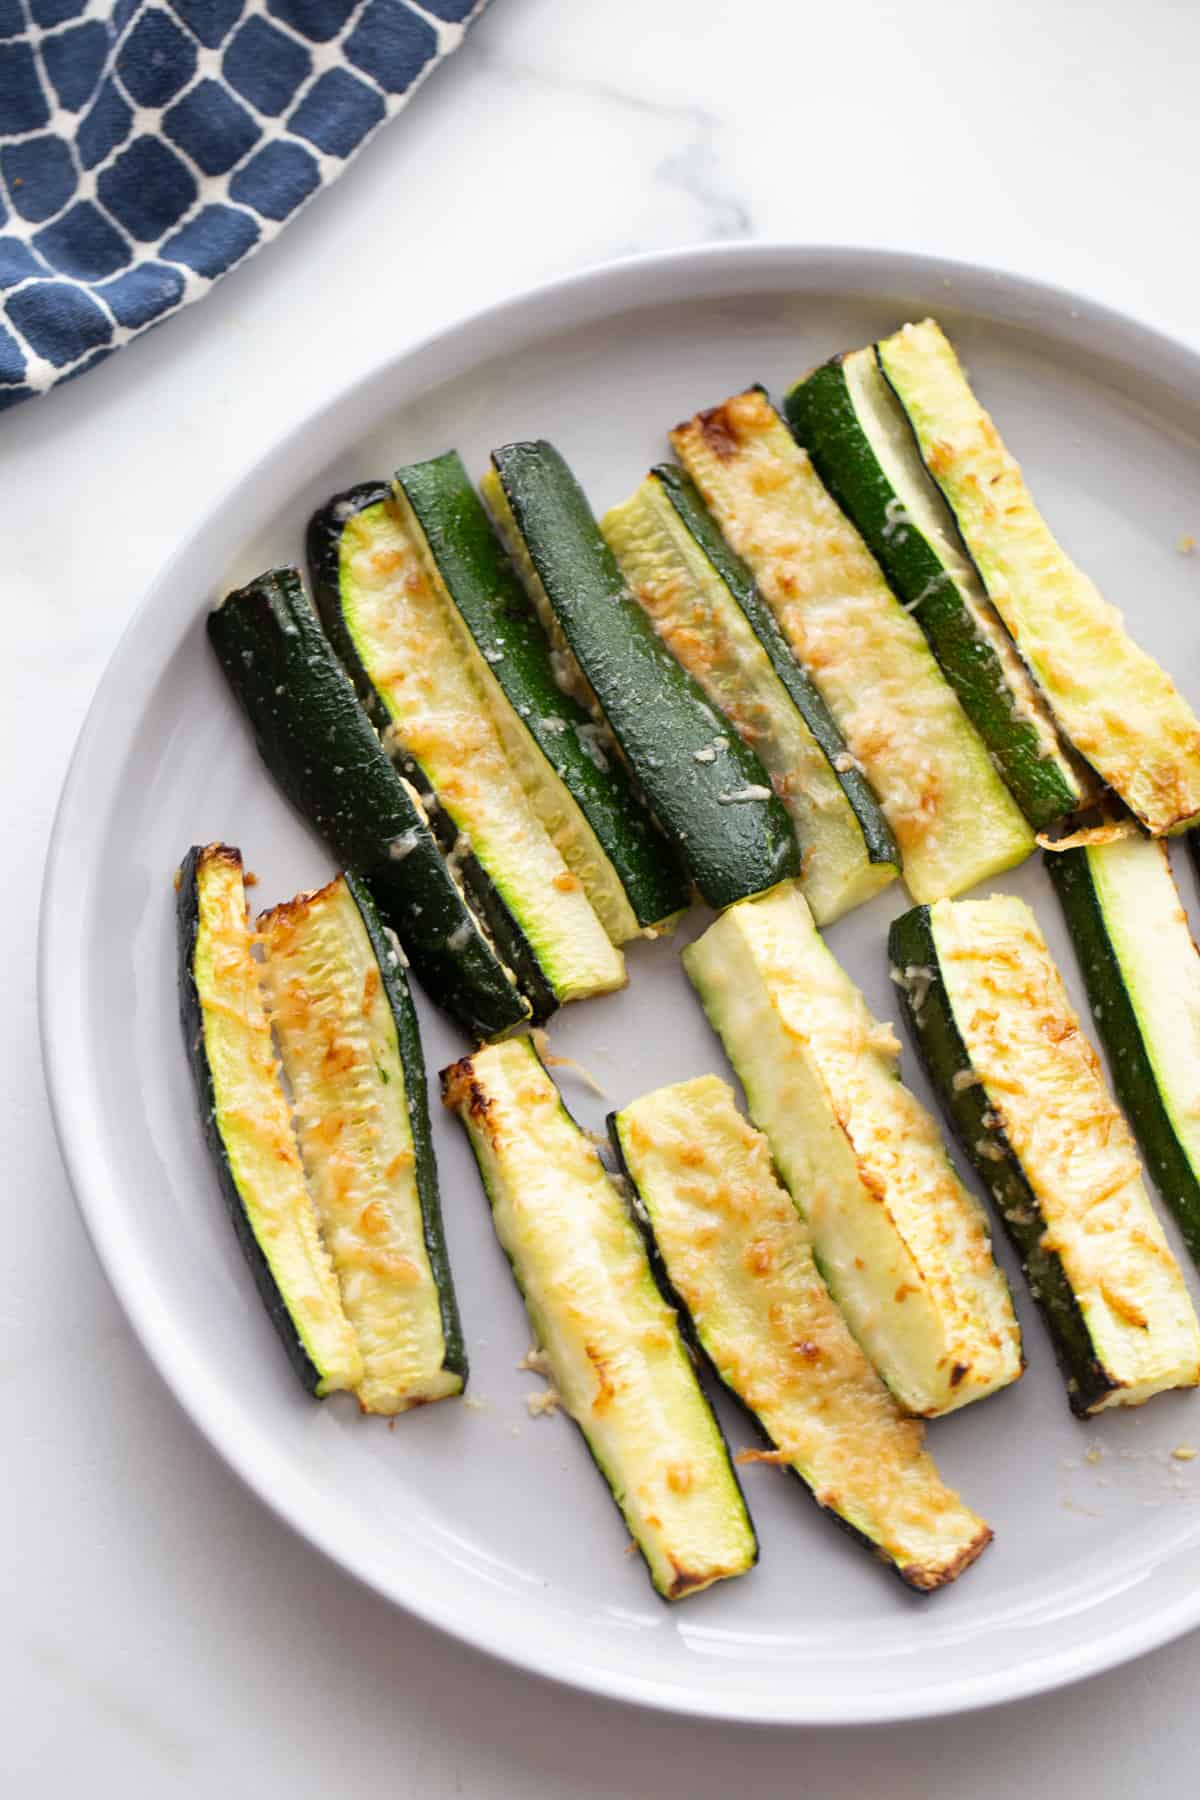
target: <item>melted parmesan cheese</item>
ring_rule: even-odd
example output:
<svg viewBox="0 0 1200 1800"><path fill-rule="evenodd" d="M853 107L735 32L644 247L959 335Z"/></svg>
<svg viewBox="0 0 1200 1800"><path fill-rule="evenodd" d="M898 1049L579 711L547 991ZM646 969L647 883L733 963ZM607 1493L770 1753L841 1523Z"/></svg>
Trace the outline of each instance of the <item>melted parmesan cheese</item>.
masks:
<svg viewBox="0 0 1200 1800"><path fill-rule="evenodd" d="M729 1087L712 1075L648 1094L622 1111L616 1122L624 1159L643 1200L666 1271L720 1377L757 1416L776 1448L769 1460L790 1462L821 1504L835 1512L885 1554L912 1585L929 1589L951 1579L985 1547L991 1532L943 1483L923 1446L922 1425L904 1415L856 1343L816 1267L808 1230L774 1173L767 1141L737 1113Z"/></svg>
<svg viewBox="0 0 1200 1800"><path fill-rule="evenodd" d="M1032 835L940 670L918 624L896 600L864 542L823 487L805 454L761 391L751 390L677 428L671 441L732 547L749 564L793 651L812 677L876 793L901 849L905 882L916 899L958 892L1021 861L1033 847Z"/></svg>
<svg viewBox="0 0 1200 1800"><path fill-rule="evenodd" d="M319 1393L354 1387L362 1376L362 1360L341 1302L330 1259L322 1243L281 1084L252 948L240 860L236 852L215 846L203 852L197 863L198 928L193 967L203 1022L204 1046L213 1085L216 1116L229 1165L251 1228L304 1347L321 1377Z"/></svg>
<svg viewBox="0 0 1200 1800"><path fill-rule="evenodd" d="M1200 1382L1200 1332L1182 1276L1146 1192L1130 1129L1108 1092L1097 1056L1080 1025L1031 910L1016 897L995 895L983 902L940 902L929 910L941 979L970 1063L1036 1198L1044 1224L1043 1247L1057 1255L1085 1320L1098 1360L1116 1389L1102 1404L1137 1404L1161 1389Z"/></svg>
<svg viewBox="0 0 1200 1800"><path fill-rule="evenodd" d="M461 1376L444 1368L445 1344L438 1291L428 1257L403 1063L391 1010L365 926L347 886L340 878L319 892L270 911L259 922L266 953L264 984L298 1121L301 1150L324 1238L363 1358L363 1375L356 1392L364 1411L390 1414L461 1391Z"/></svg>
<svg viewBox="0 0 1200 1800"><path fill-rule="evenodd" d="M827 950L797 889L786 884L730 908L684 956L685 965L745 1087L753 1118L768 1137L781 1173L809 1226L822 1269L857 1338L903 1405L922 1416L949 1411L1013 1381L1022 1370L1019 1334L1006 1284L994 1262L984 1212L958 1180L933 1120L896 1077L895 1041L872 1017L862 997Z"/></svg>
<svg viewBox="0 0 1200 1800"><path fill-rule="evenodd" d="M346 619L359 656L389 715L388 744L418 763L447 814L470 839L472 849L529 942L560 1002L608 991L625 984L624 962L580 885L565 890L554 884L570 871L507 759L481 687L465 659L449 606L435 590L393 504L385 502L354 515L342 529L341 552Z"/></svg>
<svg viewBox="0 0 1200 1800"><path fill-rule="evenodd" d="M896 875L891 864L871 864L858 822L833 768L775 671L744 613L653 477L648 477L629 501L607 513L600 525L635 595L665 643L762 762L793 822L804 859L800 884L818 922L827 923L880 890ZM718 751L711 745L693 753L695 760L712 763Z"/></svg>
<svg viewBox="0 0 1200 1800"><path fill-rule="evenodd" d="M535 1336L563 1406L578 1423L650 1567L655 1586L668 1597L680 1597L751 1566L755 1542L718 1429L689 1364L674 1314L658 1293L638 1231L592 1147L562 1106L557 1091L525 1038L486 1047L443 1074L444 1098L466 1126L487 1188L497 1235L515 1270Z"/></svg>
<svg viewBox="0 0 1200 1800"><path fill-rule="evenodd" d="M972 392L952 348L935 321L907 325L878 346L885 372L900 397L928 468L948 502L989 595L1068 739L1154 834L1177 830L1200 816L1200 722L1163 669L1129 637L1121 617L1059 545L1035 505L1020 468Z"/></svg>

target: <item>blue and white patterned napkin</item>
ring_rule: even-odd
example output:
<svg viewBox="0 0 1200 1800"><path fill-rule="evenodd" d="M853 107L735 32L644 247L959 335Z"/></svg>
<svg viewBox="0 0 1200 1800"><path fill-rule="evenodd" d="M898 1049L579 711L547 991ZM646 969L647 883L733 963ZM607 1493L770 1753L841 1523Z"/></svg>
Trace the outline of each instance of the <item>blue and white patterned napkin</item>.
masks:
<svg viewBox="0 0 1200 1800"><path fill-rule="evenodd" d="M417 83L458 44L484 0L122 0L0 0L0 410L81 373L172 312L205 294L216 280L273 237L306 200L334 179L378 126L400 108Z"/></svg>

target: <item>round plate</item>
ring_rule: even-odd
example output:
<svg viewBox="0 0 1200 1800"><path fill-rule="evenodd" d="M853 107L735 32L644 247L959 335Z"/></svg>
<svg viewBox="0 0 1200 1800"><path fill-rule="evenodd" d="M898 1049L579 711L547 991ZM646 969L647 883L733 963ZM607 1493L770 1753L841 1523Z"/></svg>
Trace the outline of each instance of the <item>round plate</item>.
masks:
<svg viewBox="0 0 1200 1800"><path fill-rule="evenodd" d="M524 1667L613 1696L720 1718L823 1724L930 1715L1030 1693L1093 1672L1156 1644L1200 1620L1200 1467L1170 1455L1200 1437L1200 1396L1166 1395L1141 1411L1080 1426L1069 1414L1048 1341L1016 1277L1030 1368L1018 1386L930 1428L940 1468L995 1528L995 1544L956 1586L918 1599L818 1513L797 1483L764 1466L744 1471L763 1552L756 1572L670 1608L656 1598L572 1424L526 1413L537 1379L517 1370L529 1333L458 1125L435 1119L445 1213L472 1363L472 1402L426 1407L389 1430L341 1399L315 1406L296 1385L253 1292L202 1146L176 1015L172 875L188 845L221 837L242 846L263 905L328 879L330 860L273 789L206 646L203 615L228 587L274 562L300 559L308 513L333 490L456 444L476 471L496 443L543 434L562 446L600 510L634 488L676 420L758 379L776 393L816 361L934 310L949 328L1055 526L1193 698L1200 698L1196 565L1175 548L1197 521L1200 359L1124 318L1022 279L900 255L748 245L691 251L608 266L503 304L390 361L274 449L195 530L152 589L115 653L84 727L61 802L45 884L41 949L43 1031L52 1102L70 1173L98 1253L147 1351L210 1442L281 1517L366 1583L430 1621ZM678 965L678 940L634 949L627 993L565 1009L551 1026L555 1049L579 1058L604 1086L603 1101L565 1072L567 1101L587 1125L651 1086L725 1066ZM880 1016L895 1016L884 947L887 920L906 903L896 889L834 927L830 941ZM1002 884L1030 897L1083 1006L1051 891L1036 861ZM427 1063L433 1072L463 1052L462 1040L422 1001ZM719 1401L733 1446L748 1443L748 1427ZM927 1098L911 1052L904 1075Z"/></svg>

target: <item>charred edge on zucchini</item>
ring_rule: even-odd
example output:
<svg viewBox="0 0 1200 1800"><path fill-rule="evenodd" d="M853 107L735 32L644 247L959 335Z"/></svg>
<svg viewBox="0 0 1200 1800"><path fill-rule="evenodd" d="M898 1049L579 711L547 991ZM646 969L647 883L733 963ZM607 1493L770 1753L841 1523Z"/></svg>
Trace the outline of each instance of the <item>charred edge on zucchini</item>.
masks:
<svg viewBox="0 0 1200 1800"><path fill-rule="evenodd" d="M693 678L674 659L629 590L582 491L560 454L548 442L514 443L492 452L496 481L484 491L502 498L500 525L523 549L526 574L532 573L531 598L559 630L662 827L677 846L704 898L715 910L799 872L799 856L790 820L756 755L734 735ZM722 746L718 759L707 760L716 743Z"/></svg>
<svg viewBox="0 0 1200 1800"><path fill-rule="evenodd" d="M990 1543L992 1532L941 1480L923 1445L923 1426L902 1414L851 1335L816 1266L809 1233L773 1170L766 1140L740 1117L727 1084L707 1075L642 1097L607 1121L618 1158L637 1197L636 1211L663 1294L689 1323L707 1367L736 1399L763 1438L814 1499L853 1539L875 1552L912 1588L926 1593L952 1582Z"/></svg>
<svg viewBox="0 0 1200 1800"><path fill-rule="evenodd" d="M277 1069L252 950L240 853L227 845L194 846L184 859L177 882L178 983L181 1020L203 1129L233 1226L265 1309L304 1388L316 1397L358 1384L363 1368L353 1333L342 1310L334 1274L319 1235Z"/></svg>
<svg viewBox="0 0 1200 1800"><path fill-rule="evenodd" d="M233 593L208 617L207 632L228 684L251 725L261 758L289 801L326 843L337 861L361 873L385 921L401 938L415 973L434 1002L448 1011L472 1038L492 1039L528 1021L531 1010L439 852L420 799L394 769L320 626L296 569L277 569Z"/></svg>
<svg viewBox="0 0 1200 1800"><path fill-rule="evenodd" d="M321 1227L365 1364L358 1395L363 1411L392 1414L460 1392L466 1381L467 1365L442 1223L427 1103L425 1070L417 1022L397 946L389 942L363 882L344 874L317 892L302 895L261 915L257 926L266 950L262 979L295 1109L300 1148Z"/></svg>
<svg viewBox="0 0 1200 1800"><path fill-rule="evenodd" d="M414 758L406 755L393 742L384 753L417 796L439 848L474 911L479 915L526 1003L523 1015L536 1023L544 1022L557 1008L556 997L526 939L451 816L441 808L437 794ZM376 731L387 739L388 713L358 654L341 611L341 537L347 520L391 500L391 490L381 483L365 483L334 498L311 518L308 530L308 563L320 619Z"/></svg>
<svg viewBox="0 0 1200 1800"><path fill-rule="evenodd" d="M1061 902L1116 1089L1158 1187L1174 1215L1193 1259L1200 1265L1200 1119L1196 1099L1200 1067L1200 958L1175 884L1165 843L1140 837L1046 855L1046 865Z"/></svg>
<svg viewBox="0 0 1200 1800"><path fill-rule="evenodd" d="M535 1020L544 1020L562 1001L620 987L625 978L623 961L537 816L504 753L469 661L469 644L456 639L452 611L431 586L389 490L372 485L336 497L315 515L309 526L309 552L315 598L323 622L398 768L422 795L435 833L531 1004ZM431 690L421 697L415 722L405 685L410 663Z"/></svg>
<svg viewBox="0 0 1200 1800"><path fill-rule="evenodd" d="M400 468L395 476L410 532L449 603L456 609L478 653L477 667L504 747L565 860L580 879L614 942L621 943L646 928L660 928L688 905L688 886L671 845L655 825L609 735L556 680L551 647L530 599L499 543L458 454L452 453Z"/></svg>
<svg viewBox="0 0 1200 1800"><path fill-rule="evenodd" d="M794 386L784 399L784 414L828 490L863 536L901 602L920 625L941 668L1028 821L1043 831L1080 807L1095 787L1090 772L1076 766L1060 741L1052 719L960 543L953 518L922 463L907 420L870 347L831 359Z"/></svg>
<svg viewBox="0 0 1200 1800"><path fill-rule="evenodd" d="M757 1556L756 1540L720 1429L698 1383L675 1318L655 1284L638 1230L612 1182L525 1038L489 1047L442 1072L443 1100L467 1128L499 1238L525 1301L531 1325L565 1407L580 1430L644 1557L655 1589L666 1599L676 1599L751 1568Z"/></svg>

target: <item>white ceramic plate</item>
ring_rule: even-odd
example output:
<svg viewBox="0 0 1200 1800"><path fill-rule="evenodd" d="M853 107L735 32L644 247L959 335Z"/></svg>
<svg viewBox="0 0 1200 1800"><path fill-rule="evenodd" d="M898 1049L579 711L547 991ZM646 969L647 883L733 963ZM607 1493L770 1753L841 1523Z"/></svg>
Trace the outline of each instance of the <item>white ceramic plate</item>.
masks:
<svg viewBox="0 0 1200 1800"><path fill-rule="evenodd" d="M524 1404L537 1379L515 1369L530 1336L458 1125L434 1120L447 1225L480 1409L438 1404L387 1428L339 1400L316 1406L297 1387L251 1288L200 1140L176 1016L172 875L187 845L223 837L242 846L264 904L329 877L330 860L273 789L206 647L202 618L227 587L275 561L300 559L307 514L334 489L456 444L477 471L495 443L542 434L561 445L600 508L625 495L663 450L667 426L757 378L776 392L817 360L930 310L945 321L1056 528L1188 692L1200 701L1199 566L1175 548L1200 522L1200 359L1125 319L1029 282L923 258L741 245L637 260L579 276L498 307L389 362L269 454L189 538L150 593L114 656L86 723L61 802L44 893L41 975L46 1062L62 1146L96 1249L148 1352L212 1444L279 1515L373 1588L472 1643L534 1670L611 1695L716 1717L825 1724L934 1714L1042 1690L1134 1655L1200 1621L1200 1464L1172 1459L1173 1447L1200 1442L1200 1396L1164 1396L1142 1411L1082 1426L1071 1419L1047 1340L1017 1278L1030 1369L1017 1387L930 1429L940 1467L995 1527L995 1544L958 1585L918 1599L818 1513L796 1482L765 1466L744 1472L763 1552L756 1572L670 1609L655 1598L578 1436L566 1418L531 1420ZM555 1048L581 1058L617 1105L660 1083L725 1066L668 943L635 949L627 993L563 1011L551 1026ZM884 947L887 919L906 903L897 889L833 928L831 943L882 1016L895 1016ZM1034 864L1004 883L1032 899L1083 1005L1046 877ZM462 1040L421 1000L427 1062L433 1073L463 1051ZM601 1125L606 1104L566 1079L567 1100L588 1125ZM747 1443L747 1426L719 1402L733 1445ZM904 1075L924 1092L911 1052Z"/></svg>

